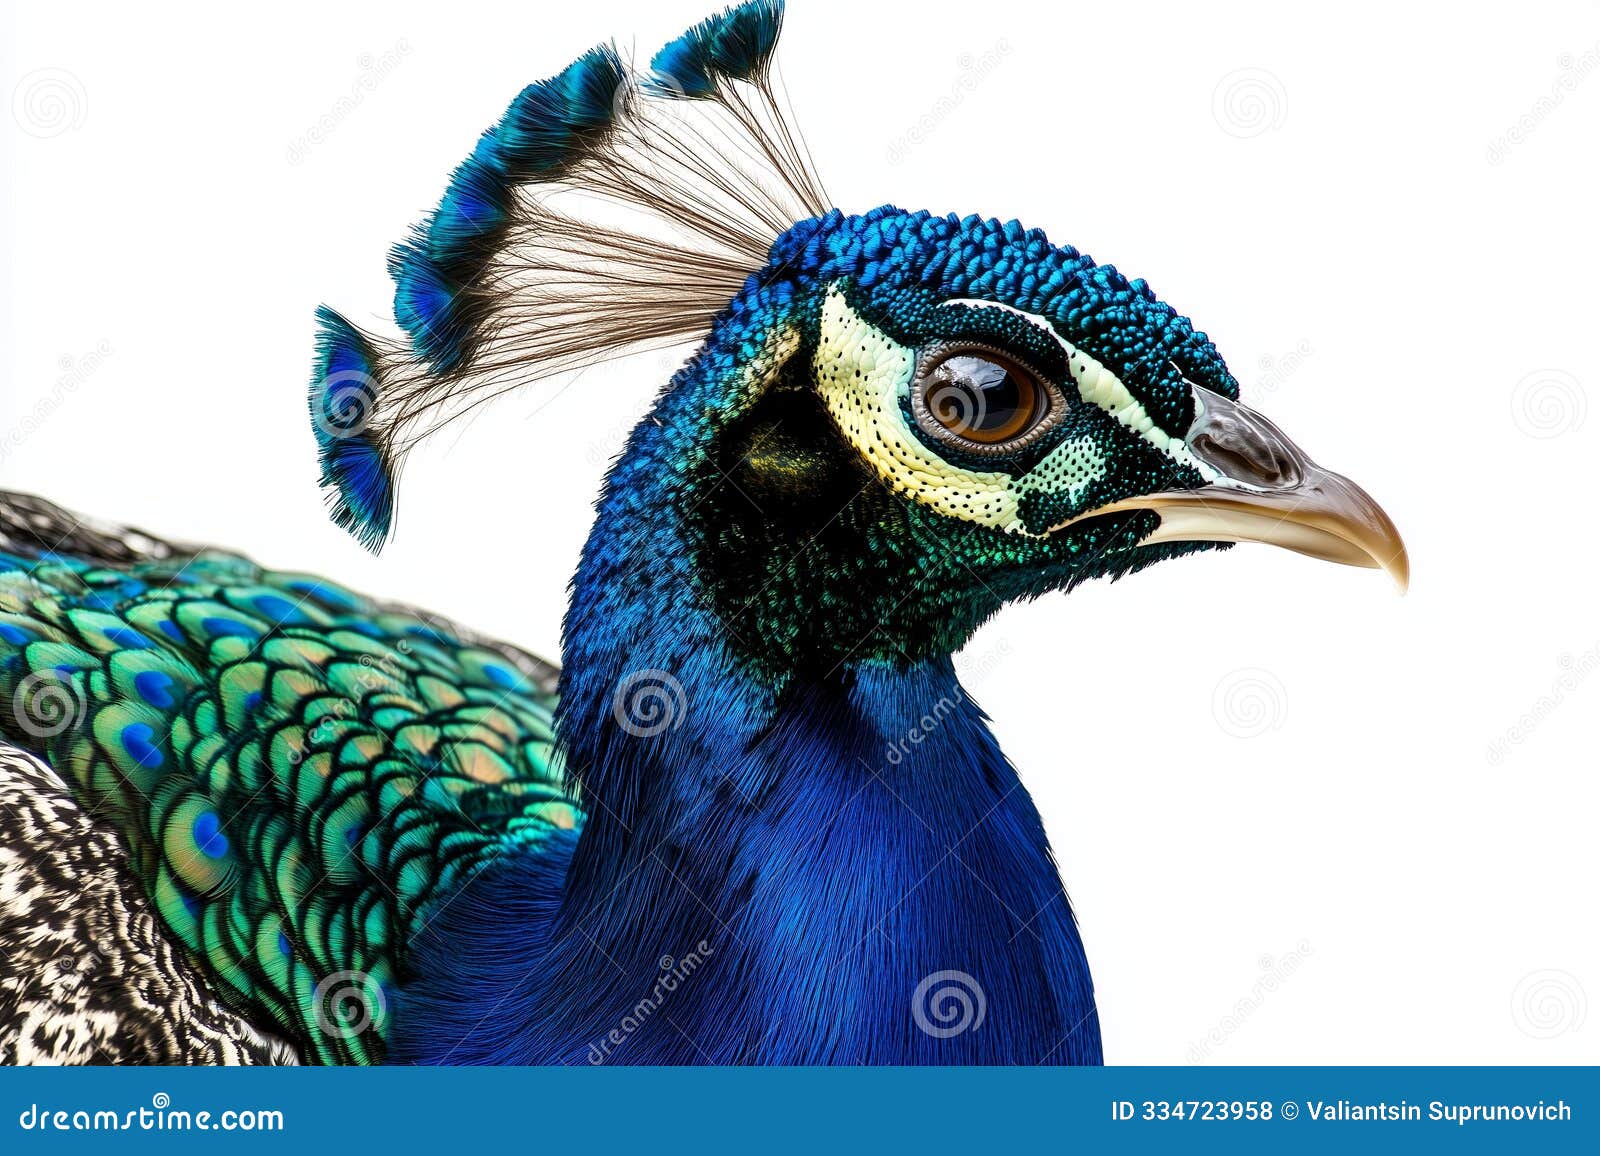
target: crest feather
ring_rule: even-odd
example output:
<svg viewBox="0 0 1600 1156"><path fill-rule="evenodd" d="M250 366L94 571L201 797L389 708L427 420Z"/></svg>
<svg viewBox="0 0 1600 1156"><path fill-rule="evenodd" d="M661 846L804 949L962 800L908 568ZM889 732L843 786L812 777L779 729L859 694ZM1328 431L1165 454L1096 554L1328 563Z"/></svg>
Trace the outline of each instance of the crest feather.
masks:
<svg viewBox="0 0 1600 1156"><path fill-rule="evenodd" d="M331 516L336 523L350 532L375 552L390 533L393 510L393 479L384 444L369 434L369 418L377 397L375 355L360 332L336 312L324 306L318 309L318 330L310 400L311 417L319 449L322 486L329 491Z"/></svg>
<svg viewBox="0 0 1600 1156"><path fill-rule="evenodd" d="M751 275L766 264L771 243L795 222L824 214L828 203L804 146L787 121L771 65L783 14L781 0L753 0L702 22L659 51L641 76L609 44L592 49L555 77L526 87L455 172L439 205L390 256L396 320L409 341L361 333L332 310L322 310L311 407L334 518L374 551L381 547L393 524L395 475L409 450L440 427L511 389L632 350L673 344L701 335ZM357 434L323 428L359 395L364 402Z"/></svg>

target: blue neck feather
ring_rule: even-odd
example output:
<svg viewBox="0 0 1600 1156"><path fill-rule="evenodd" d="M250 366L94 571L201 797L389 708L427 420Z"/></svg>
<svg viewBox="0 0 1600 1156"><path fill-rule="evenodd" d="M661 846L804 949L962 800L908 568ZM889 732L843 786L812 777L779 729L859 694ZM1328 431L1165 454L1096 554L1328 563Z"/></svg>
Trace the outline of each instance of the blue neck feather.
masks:
<svg viewBox="0 0 1600 1156"><path fill-rule="evenodd" d="M904 668L875 661L843 666L828 677L773 684L750 673L697 592L677 502L661 479L679 477L698 413L691 367L637 432L609 482L574 585L566 632L559 732L589 815L582 832L507 853L437 912L414 947L415 981L399 996L392 1052L400 1062L645 1063L1097 1063L1102 1052L1086 958L1036 810L945 657ZM631 715L627 695L647 681L664 688L659 715Z"/></svg>

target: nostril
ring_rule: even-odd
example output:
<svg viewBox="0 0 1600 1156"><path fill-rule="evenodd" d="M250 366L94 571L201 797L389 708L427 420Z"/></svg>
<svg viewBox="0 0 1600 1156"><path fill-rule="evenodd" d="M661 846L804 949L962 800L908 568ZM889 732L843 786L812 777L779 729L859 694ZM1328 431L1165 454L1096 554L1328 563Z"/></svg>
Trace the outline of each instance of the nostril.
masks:
<svg viewBox="0 0 1600 1156"><path fill-rule="evenodd" d="M1273 430L1260 428L1237 413L1212 413L1203 428L1192 435L1189 444L1191 452L1218 469L1230 478L1271 488L1289 488L1299 485L1303 478L1299 463L1284 446Z"/></svg>

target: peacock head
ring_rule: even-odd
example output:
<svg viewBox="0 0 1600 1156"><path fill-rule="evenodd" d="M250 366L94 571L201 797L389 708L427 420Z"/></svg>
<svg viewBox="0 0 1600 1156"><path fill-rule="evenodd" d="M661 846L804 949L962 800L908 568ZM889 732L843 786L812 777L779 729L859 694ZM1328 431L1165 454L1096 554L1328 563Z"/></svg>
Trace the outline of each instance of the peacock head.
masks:
<svg viewBox="0 0 1600 1156"><path fill-rule="evenodd" d="M384 342L325 310L310 401L335 518L376 549L392 529L395 476L409 449L443 423L516 386L643 346L704 339L615 464L597 531L683 560L697 593L755 662L830 670L848 659L916 660L955 649L1001 604L1229 542L1264 542L1340 563L1385 568L1404 586L1407 555L1392 522L1356 484L1315 464L1275 426L1240 402L1237 384L1209 339L1137 281L1016 223L882 208L854 215L829 207L770 69L782 4L755 0L695 26L636 73L608 46L591 51L554 79L527 88L456 173L440 207L393 256L397 318L410 340Z"/></svg>

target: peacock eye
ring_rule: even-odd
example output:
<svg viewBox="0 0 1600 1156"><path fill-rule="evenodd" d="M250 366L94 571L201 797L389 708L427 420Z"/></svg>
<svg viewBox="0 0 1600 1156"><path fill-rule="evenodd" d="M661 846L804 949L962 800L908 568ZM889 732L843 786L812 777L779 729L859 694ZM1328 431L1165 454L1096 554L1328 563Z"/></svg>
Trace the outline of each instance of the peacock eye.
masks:
<svg viewBox="0 0 1600 1156"><path fill-rule="evenodd" d="M986 348L947 347L934 350L925 357L912 391L912 409L920 427L937 439L980 451L1013 450L1043 431L1054 411L1053 392L1031 371L1003 354Z"/></svg>

